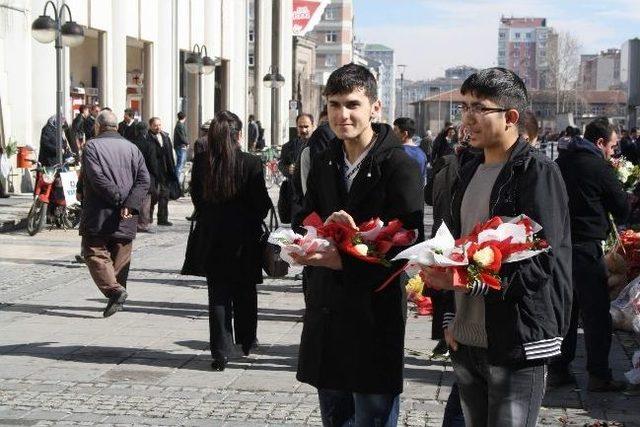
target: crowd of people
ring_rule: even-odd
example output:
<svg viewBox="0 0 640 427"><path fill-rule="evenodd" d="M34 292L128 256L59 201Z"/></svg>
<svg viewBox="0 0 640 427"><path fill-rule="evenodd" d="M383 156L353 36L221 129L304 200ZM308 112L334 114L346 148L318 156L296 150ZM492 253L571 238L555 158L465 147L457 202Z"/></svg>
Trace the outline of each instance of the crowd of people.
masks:
<svg viewBox="0 0 640 427"><path fill-rule="evenodd" d="M629 200L608 162L618 144L618 134L606 118L597 118L587 125L583 136L572 135L555 163L538 150L538 122L528 110L529 100L525 84L514 72L495 67L474 73L462 83L461 126L448 123L436 137L416 138L415 121L401 116L391 125L376 122L381 110L375 77L364 67L349 63L330 74L325 90L327 105L317 124L312 114L300 114L296 120L296 137L283 146L279 167L287 182L281 187L279 212L294 229L301 230L303 219L315 211L326 223L337 222L350 227L372 218L399 219L405 228L418 230L417 242L424 241L424 204L433 206L433 229L426 232L430 237L443 221L457 239L491 217L526 215L542 226L541 237L547 240L552 249L533 258L502 266L502 287L495 291L481 282L457 287L451 270L424 267L421 274L434 306L432 337L442 342L435 348L449 352L456 379L446 408L444 425L495 426L535 426L547 383L556 387L572 381L570 365L575 354L578 316L583 313L590 392L619 391L623 385L612 378L608 362L612 331L601 242L609 231L609 213L622 223L629 213ZM293 257L302 266L305 309L296 378L317 388L323 425L396 426L403 380L406 297L401 277L396 277L380 292L373 291L402 264L391 267L364 262L333 249ZM131 243L137 231L148 231L157 204L157 225L169 225L167 202L184 165L188 144L182 112L178 114L172 142L158 117L142 124L129 109L119 124L110 109L83 108L71 126L73 142L82 153L81 195L83 203L81 227L83 254L95 283L108 299L105 318L120 310L127 297L126 282L131 256ZM263 220L273 206L266 189L262 163L258 157L242 151L243 122L231 111L220 111L207 125L194 147L191 194L202 243L198 260L207 280L212 369L220 371L236 356L236 344L246 356L258 346L257 327L258 299L256 285L262 282ZM247 125L247 145L252 152L264 144L261 127L252 115ZM621 143L622 153L640 152L635 129ZM394 248L386 255L390 259L403 248Z"/></svg>

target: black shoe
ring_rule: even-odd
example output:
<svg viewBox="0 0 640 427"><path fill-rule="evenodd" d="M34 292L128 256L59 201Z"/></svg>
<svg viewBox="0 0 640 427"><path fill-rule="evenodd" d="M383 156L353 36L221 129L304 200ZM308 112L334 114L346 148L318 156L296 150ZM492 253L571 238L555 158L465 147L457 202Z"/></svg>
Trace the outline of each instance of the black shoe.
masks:
<svg viewBox="0 0 640 427"><path fill-rule="evenodd" d="M157 225L162 226L173 226L173 223L168 221L164 221L162 222L158 222Z"/></svg>
<svg viewBox="0 0 640 427"><path fill-rule="evenodd" d="M3 193L4 194L0 194L0 198L9 198L10 196L9 194Z"/></svg>
<svg viewBox="0 0 640 427"><path fill-rule="evenodd" d="M556 369L550 368L548 372L547 379L547 386L551 388L557 388L569 385L575 384L575 380L574 376L570 373L568 369Z"/></svg>
<svg viewBox="0 0 640 427"><path fill-rule="evenodd" d="M103 313L103 317L110 317L118 311L122 309L122 307L128 296L127 290L123 290L118 293L110 297L106 307Z"/></svg>
<svg viewBox="0 0 640 427"><path fill-rule="evenodd" d="M251 352L251 350L256 350L259 346L259 342L257 338L249 345L244 345L246 344L241 345L243 353L245 356L249 356Z"/></svg>
<svg viewBox="0 0 640 427"><path fill-rule="evenodd" d="M588 392L618 392L626 390L627 386L625 382L618 381L611 379L604 379L600 378L590 375L588 385Z"/></svg>
<svg viewBox="0 0 640 427"><path fill-rule="evenodd" d="M187 216L184 218L188 221L191 221L195 218L192 216Z"/></svg>
<svg viewBox="0 0 640 427"><path fill-rule="evenodd" d="M211 366L214 371L224 371L226 367L228 360L227 358L223 358L217 359L219 358L214 358L212 361Z"/></svg>
<svg viewBox="0 0 640 427"><path fill-rule="evenodd" d="M75 255L75 261L78 263L84 264L86 263L85 258L81 255Z"/></svg>

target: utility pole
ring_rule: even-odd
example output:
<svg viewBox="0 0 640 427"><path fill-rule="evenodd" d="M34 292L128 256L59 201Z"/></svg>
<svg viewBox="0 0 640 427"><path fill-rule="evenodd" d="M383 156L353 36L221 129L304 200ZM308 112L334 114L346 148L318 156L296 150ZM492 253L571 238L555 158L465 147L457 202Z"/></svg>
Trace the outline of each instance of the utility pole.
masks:
<svg viewBox="0 0 640 427"><path fill-rule="evenodd" d="M405 116L404 109L404 72L406 68L406 64L400 64L397 66L400 70L400 116L403 117Z"/></svg>

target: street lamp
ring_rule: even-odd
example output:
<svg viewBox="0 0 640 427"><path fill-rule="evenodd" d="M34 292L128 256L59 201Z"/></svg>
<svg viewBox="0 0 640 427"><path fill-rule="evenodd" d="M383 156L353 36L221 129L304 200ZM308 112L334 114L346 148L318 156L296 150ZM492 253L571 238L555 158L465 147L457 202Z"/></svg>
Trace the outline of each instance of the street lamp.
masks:
<svg viewBox="0 0 640 427"><path fill-rule="evenodd" d="M215 60L208 56L207 48L204 44L200 46L196 43L184 64L187 72L194 74L198 74L198 127L202 126L202 74L208 75L214 72L216 66L220 64L220 59L216 58Z"/></svg>
<svg viewBox="0 0 640 427"><path fill-rule="evenodd" d="M278 126L278 116L277 111L278 107L277 96L277 90L284 86L285 78L280 74L276 65L271 65L268 73L264 76L263 81L265 87L271 89L271 146L277 146L277 134L276 130Z"/></svg>
<svg viewBox="0 0 640 427"><path fill-rule="evenodd" d="M59 11L51 0L45 3L43 14L33 21L32 26L32 37L37 41L41 43L49 43L55 40L56 58L56 117L57 121L56 126L56 140L58 160L61 165L63 161L62 127L63 107L63 102L62 59L62 51L63 47L74 47L83 43L84 39L84 31L82 27L72 20L71 12L68 4L62 4ZM53 9L54 20L47 14L47 9L50 4ZM63 13L65 9L67 10L68 20L63 23Z"/></svg>

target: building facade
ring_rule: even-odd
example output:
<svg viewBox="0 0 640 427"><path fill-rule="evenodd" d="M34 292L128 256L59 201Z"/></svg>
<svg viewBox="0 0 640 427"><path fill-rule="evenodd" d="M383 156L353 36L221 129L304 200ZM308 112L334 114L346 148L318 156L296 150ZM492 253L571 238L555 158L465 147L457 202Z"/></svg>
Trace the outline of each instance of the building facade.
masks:
<svg viewBox="0 0 640 427"><path fill-rule="evenodd" d="M545 18L513 18L501 17L498 35L498 66L507 68L512 70L522 78L527 86L532 89L545 89L548 85L548 80L545 75L549 69L548 57L549 49L549 39L553 32L552 27L547 27Z"/></svg>
<svg viewBox="0 0 640 427"><path fill-rule="evenodd" d="M331 0L324 10L321 21L306 35L316 43L316 83L323 85L325 84L331 72L343 65L352 62L354 56L353 51L353 21L354 13L352 0Z"/></svg>
<svg viewBox="0 0 640 427"><path fill-rule="evenodd" d="M620 77L621 55L620 49L611 48L594 55L581 55L579 82L580 88L584 90L607 90L619 88L621 83Z"/></svg>
<svg viewBox="0 0 640 427"><path fill-rule="evenodd" d="M162 120L164 129L172 134L177 111L186 111L189 136L192 141L197 137L198 104L201 99L203 121L210 119L217 110L228 109L236 113L246 122L248 114L248 37L238 37L237 34L248 34L249 1L243 0L66 0L74 20L85 28L85 40L80 46L63 49L62 74L65 116L70 123L79 105L85 103L110 107L121 120L125 108L134 108L142 120L155 116ZM10 0L0 6L0 98L5 136L18 141L18 145L30 145L37 150L41 128L56 110L56 65L54 44L41 44L31 37L31 23L43 12L45 0ZM283 10L279 22L283 41L280 46L281 72L285 78L284 92L291 93L291 0L283 0ZM218 61L214 73L202 76L200 89L198 75L185 72L184 61L196 44L206 46L208 55ZM262 39L257 41L261 47L261 75L267 73L271 55L271 8L264 7L259 10ZM269 89L259 86L260 99L258 115L264 117L265 139L269 140L271 107ZM282 119L288 118L288 95L278 105ZM284 120L279 125L286 131L288 123Z"/></svg>
<svg viewBox="0 0 640 427"><path fill-rule="evenodd" d="M395 85L395 59L394 50L386 46L378 44L364 44L360 50L364 53L364 57L368 60L372 60L377 63L378 75L378 95L382 105L382 110L380 120L387 123L392 123L395 118L395 106L396 102Z"/></svg>

